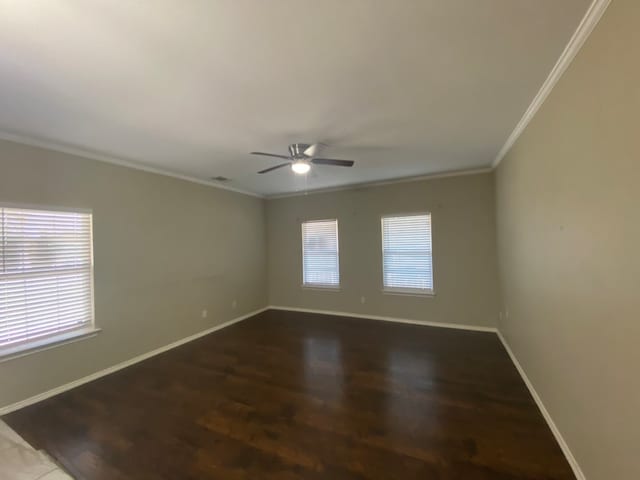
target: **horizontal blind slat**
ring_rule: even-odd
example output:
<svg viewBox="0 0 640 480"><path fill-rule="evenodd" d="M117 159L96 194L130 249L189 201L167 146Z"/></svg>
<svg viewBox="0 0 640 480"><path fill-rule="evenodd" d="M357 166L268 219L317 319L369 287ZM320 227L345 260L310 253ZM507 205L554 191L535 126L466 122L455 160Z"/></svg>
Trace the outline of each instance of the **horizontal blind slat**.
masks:
<svg viewBox="0 0 640 480"><path fill-rule="evenodd" d="M56 311L69 303L84 303L86 299L91 296L85 291L81 290L72 293L66 292L61 295L55 294L39 297L35 299L31 297L0 302L0 306L6 311L0 324L0 328L12 318L21 315L34 315L38 312L43 311Z"/></svg>
<svg viewBox="0 0 640 480"><path fill-rule="evenodd" d="M24 320L20 322L15 322L11 324L11 328L8 328L0 330L0 335L7 336L15 336L16 332L19 331L49 326L55 326L70 320L68 319L73 319L74 322L79 321L86 322L90 321L91 315L89 309L77 309L73 310L65 310L65 315L64 320L53 322L44 317L35 318L32 322L30 318L29 321Z"/></svg>
<svg viewBox="0 0 640 480"><path fill-rule="evenodd" d="M79 291L86 292L87 288L86 284L84 282L79 284L66 284L62 286L57 285L54 293L52 285L46 285L36 288L28 288L29 298L41 298L49 294L55 293L59 295L62 294L64 295ZM8 302L25 297L25 288L4 288L0 287L0 304L4 304L4 302Z"/></svg>
<svg viewBox="0 0 640 480"><path fill-rule="evenodd" d="M62 333L78 329L83 329L87 327L87 322L82 322L70 321L54 326L50 326L50 327L32 331L23 331L18 335L0 338L0 342L5 346L12 346L16 344L23 343L27 344L31 341L37 340L51 336L58 335Z"/></svg>

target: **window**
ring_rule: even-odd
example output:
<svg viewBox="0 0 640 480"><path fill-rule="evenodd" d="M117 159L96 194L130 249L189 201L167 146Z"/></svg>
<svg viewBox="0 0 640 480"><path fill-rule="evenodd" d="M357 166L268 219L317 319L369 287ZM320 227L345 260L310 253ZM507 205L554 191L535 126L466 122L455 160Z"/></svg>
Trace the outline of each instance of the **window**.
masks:
<svg viewBox="0 0 640 480"><path fill-rule="evenodd" d="M93 330L93 270L92 247L92 215L87 213L0 207L0 355L5 355L55 342Z"/></svg>
<svg viewBox="0 0 640 480"><path fill-rule="evenodd" d="M337 220L323 220L319 221L303 222L302 227L303 267L303 286L309 286L335 288L339 287L339 263L338 240L338 229Z"/></svg>
<svg viewBox="0 0 640 480"><path fill-rule="evenodd" d="M402 293L418 293L429 294L433 292L432 244L431 237L431 214L422 214L418 215L382 217L383 276L383 285L385 290Z"/></svg>

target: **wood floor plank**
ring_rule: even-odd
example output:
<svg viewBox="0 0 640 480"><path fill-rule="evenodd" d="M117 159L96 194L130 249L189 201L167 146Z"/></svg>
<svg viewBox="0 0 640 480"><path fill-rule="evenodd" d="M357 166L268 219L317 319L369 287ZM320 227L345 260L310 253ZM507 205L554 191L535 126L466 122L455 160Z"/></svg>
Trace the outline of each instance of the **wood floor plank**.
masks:
<svg viewBox="0 0 640 480"><path fill-rule="evenodd" d="M171 479L290 480L351 479L381 480L418 478L452 480L574 480L571 469L505 350L494 334L400 324L295 312L269 311L113 374L6 416L4 420L36 448L43 448L79 479Z"/></svg>

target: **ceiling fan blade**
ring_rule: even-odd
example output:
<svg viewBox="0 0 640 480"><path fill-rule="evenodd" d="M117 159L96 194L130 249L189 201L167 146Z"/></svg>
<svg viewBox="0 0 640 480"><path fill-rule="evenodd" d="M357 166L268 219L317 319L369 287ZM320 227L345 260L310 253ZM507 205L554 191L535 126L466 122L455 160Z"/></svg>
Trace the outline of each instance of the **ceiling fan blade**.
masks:
<svg viewBox="0 0 640 480"><path fill-rule="evenodd" d="M290 165L290 162L286 162L278 165L258 172L258 174L263 174L280 168L286 166Z"/></svg>
<svg viewBox="0 0 640 480"><path fill-rule="evenodd" d="M310 161L314 164L321 165L339 166L346 167L351 167L354 165L354 161L348 160L329 159L325 158L315 158Z"/></svg>
<svg viewBox="0 0 640 480"><path fill-rule="evenodd" d="M290 157L285 155L281 155L268 153L262 152L250 152L250 154L257 155L266 156L284 159L289 159Z"/></svg>

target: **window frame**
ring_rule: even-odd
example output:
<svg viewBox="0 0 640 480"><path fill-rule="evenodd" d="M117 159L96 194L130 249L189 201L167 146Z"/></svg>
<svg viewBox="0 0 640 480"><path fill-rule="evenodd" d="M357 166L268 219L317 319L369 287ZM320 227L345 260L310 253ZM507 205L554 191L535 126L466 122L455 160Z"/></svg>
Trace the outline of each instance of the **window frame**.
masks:
<svg viewBox="0 0 640 480"><path fill-rule="evenodd" d="M433 216L431 212L427 211L422 211L418 212L409 212L385 214L380 217L380 235L381 267L381 290L383 294L392 295L426 297L432 297L436 296L435 285L434 245L433 238ZM431 268L431 279L432 289L424 289L405 287L389 287L385 285L385 263L384 258L385 254L384 243L384 220L388 218L411 217L414 216L428 216L430 224L430 232L431 250L430 254Z"/></svg>
<svg viewBox="0 0 640 480"><path fill-rule="evenodd" d="M85 214L89 216L89 250L90 260L89 269L90 305L90 319L84 326L35 339L31 341L26 341L4 347L0 346L0 363L54 348L88 338L94 337L102 330L96 326L95 309L95 277L94 242L94 227L93 210L89 208L78 208L63 206L5 202L0 202L0 208L32 210L48 212L71 213Z"/></svg>
<svg viewBox="0 0 640 480"><path fill-rule="evenodd" d="M301 286L303 289L327 291L339 291L341 288L341 278L340 255L339 228L339 222L337 218L325 218L321 219L304 220L300 223L301 241ZM336 232L336 256L337 264L338 284L332 284L310 283L305 283L305 265L304 261L305 257L304 236L304 225L311 223L318 223L320 222L335 222Z"/></svg>

